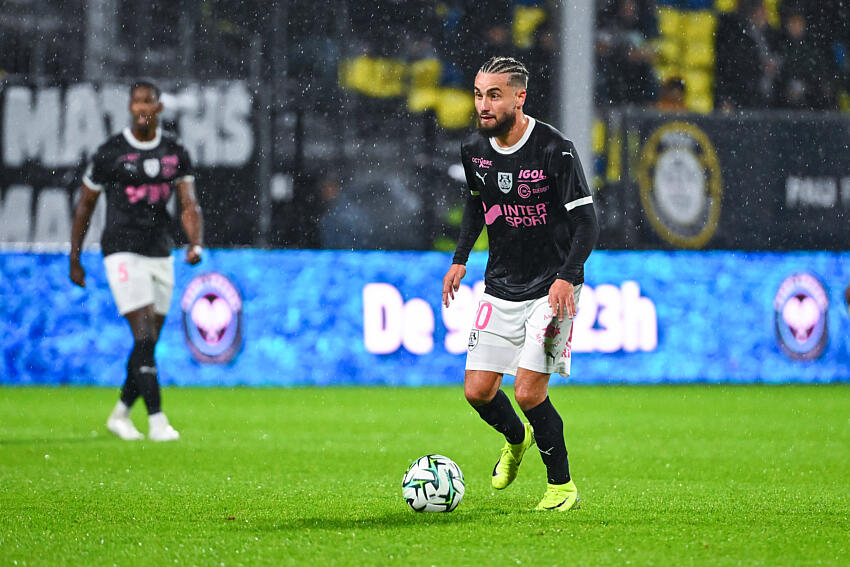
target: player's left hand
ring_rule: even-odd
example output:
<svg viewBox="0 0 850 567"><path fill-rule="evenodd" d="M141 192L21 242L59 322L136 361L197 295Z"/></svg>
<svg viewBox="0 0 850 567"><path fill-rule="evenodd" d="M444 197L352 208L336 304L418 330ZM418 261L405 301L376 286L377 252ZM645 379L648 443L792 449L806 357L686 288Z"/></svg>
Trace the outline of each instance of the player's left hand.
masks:
<svg viewBox="0 0 850 567"><path fill-rule="evenodd" d="M553 314L559 321L563 321L565 316L569 319L574 318L576 313L574 286L568 281L561 279L555 279L549 290L548 301Z"/></svg>
<svg viewBox="0 0 850 567"><path fill-rule="evenodd" d="M186 262L192 265L198 264L201 260L203 250L201 246L195 245L187 248L186 257Z"/></svg>

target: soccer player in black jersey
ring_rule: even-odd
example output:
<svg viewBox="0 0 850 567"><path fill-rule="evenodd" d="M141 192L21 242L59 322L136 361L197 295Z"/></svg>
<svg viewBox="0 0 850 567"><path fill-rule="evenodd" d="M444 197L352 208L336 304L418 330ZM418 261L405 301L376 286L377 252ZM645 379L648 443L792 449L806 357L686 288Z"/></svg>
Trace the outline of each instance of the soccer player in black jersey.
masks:
<svg viewBox="0 0 850 567"><path fill-rule="evenodd" d="M469 190L458 245L450 268L443 281L443 303L448 306L465 275L469 252L486 223L491 248L485 273L485 290L469 339L464 388L466 398L485 421L507 438L491 479L494 489L504 489L514 480L525 450L536 442L547 471L547 491L536 509L565 511L577 507L578 491L570 475L562 420L547 396L550 374L570 375L572 321L584 279L584 264L600 234L592 197L574 145L553 127L524 114L528 73L523 64L511 57L493 57L481 67L473 83L478 130L462 143L461 156ZM515 375L515 399L529 422L524 425L500 386L504 373Z"/></svg>
<svg viewBox="0 0 850 567"><path fill-rule="evenodd" d="M129 418L130 409L138 397L143 397L149 417L149 438L156 441L174 441L180 437L161 410L161 397L154 352L169 306L174 283L174 271L171 253L173 242L170 231L171 218L165 205L176 188L180 204L182 225L189 239L185 260L190 264L200 263L202 251L202 216L195 195L191 161L185 148L172 136L158 129L158 116L162 109L159 89L151 82L139 81L130 86L131 127L110 138L97 150L85 174L72 226L70 261L70 280L85 288L85 271L79 260L84 238L101 192L106 194L106 225L101 238L101 246L108 280L119 311L128 320L134 339L134 346L128 360L126 378L119 400L107 421L107 428L122 439L133 440L144 438Z"/></svg>

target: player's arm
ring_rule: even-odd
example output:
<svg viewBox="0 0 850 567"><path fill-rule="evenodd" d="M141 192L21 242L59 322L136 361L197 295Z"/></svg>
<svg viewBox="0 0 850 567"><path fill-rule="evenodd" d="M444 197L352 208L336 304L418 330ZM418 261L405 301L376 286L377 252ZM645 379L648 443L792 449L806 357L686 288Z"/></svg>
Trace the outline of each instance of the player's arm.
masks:
<svg viewBox="0 0 850 567"><path fill-rule="evenodd" d="M561 154L562 163L555 178L556 189L561 196L571 224L574 228L567 258L559 269L555 281L550 289L549 302L555 315L561 320L565 317L574 318L576 311L574 288L583 271L583 266L597 242L600 230L593 203L592 196L574 146L570 143L568 155Z"/></svg>
<svg viewBox="0 0 850 567"><path fill-rule="evenodd" d="M443 279L443 304L447 307L454 298L454 294L459 288L460 282L466 273L465 265L472 249L481 232L485 222L482 202L480 196L467 171L467 183L470 191L466 201L457 245L450 269Z"/></svg>
<svg viewBox="0 0 850 567"><path fill-rule="evenodd" d="M201 210L196 198L194 179L189 175L177 182L177 190L181 208L181 222L189 241L186 256L186 262L192 264L200 263L202 253L203 223Z"/></svg>
<svg viewBox="0 0 850 567"><path fill-rule="evenodd" d="M83 183L81 189L81 196L76 208L73 220L71 234L70 267L69 275L72 282L81 287L85 287L85 270L80 261L83 242L88 230L93 213L96 207L100 192L92 189Z"/></svg>

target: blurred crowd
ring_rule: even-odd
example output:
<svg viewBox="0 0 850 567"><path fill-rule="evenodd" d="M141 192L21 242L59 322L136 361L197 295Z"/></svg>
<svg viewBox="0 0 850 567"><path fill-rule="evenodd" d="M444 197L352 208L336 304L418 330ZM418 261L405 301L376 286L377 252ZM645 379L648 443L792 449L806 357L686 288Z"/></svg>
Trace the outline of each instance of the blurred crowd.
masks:
<svg viewBox="0 0 850 567"><path fill-rule="evenodd" d="M717 110L783 108L822 110L842 109L842 93L848 90L850 2L835 0L596 0L595 64L598 71L594 97L600 107L628 104L655 105L668 110ZM348 52L411 61L434 58L441 62L441 85L467 89L481 60L494 53L516 56L526 62L531 72L534 91L549 94L556 75L560 10L556 2L547 0L496 0L483 5L472 0L417 1L381 0L371 3L352 3L349 10L354 42ZM664 11L707 14L711 41L706 87L710 102L708 106L686 106L684 96L690 86L686 77L665 66L659 16ZM549 97L536 97L539 115L549 115ZM682 44L691 41L683 29Z"/></svg>
<svg viewBox="0 0 850 567"><path fill-rule="evenodd" d="M848 3L838 0L820 0L816 2L801 0L741 0L730 2L669 1L657 0L599 0L597 19L597 70L596 101L601 105L637 104L646 105L656 103L663 109L676 109L676 104L670 105L671 97L688 89L687 82L680 76L659 76L658 67L659 10L707 10L715 14L713 96L715 110L787 108L818 110L847 110L840 95L848 89L848 68L847 51L850 46Z"/></svg>
<svg viewBox="0 0 850 567"><path fill-rule="evenodd" d="M261 75L290 77L302 83L308 76L311 87L331 88L346 82L340 68L360 55L386 63L377 74L372 66L353 90L375 97L405 96L413 83L467 91L481 62L493 54L514 55L528 64L535 92L550 94L557 74L562 5L558 0L392 0L334 2L318 0L291 0L273 10L258 0L214 0L184 4L192 9L181 11L176 3L155 3L143 6L129 0L106 0L97 6L114 8L116 14L103 16L113 27L104 36L109 48L98 50L90 47L83 0L19 0L0 6L0 76L49 77L70 82L116 76L155 75L161 70L180 77L243 79ZM693 102L692 89L706 89L708 104L685 104L685 109L703 112L741 108L848 109L850 32L850 1L835 0L595 0L596 103L602 107L629 104L670 106L671 97L685 92L685 102ZM668 60L684 54L699 38L687 36L694 29L708 31L704 65L708 78L689 77ZM670 15L703 14L702 27L676 29L680 37L670 39ZM413 110L440 106L432 90L407 102ZM537 115L550 116L551 96L534 97ZM467 126L446 116L445 127ZM458 99L444 98L448 107ZM316 97L320 104L330 98Z"/></svg>

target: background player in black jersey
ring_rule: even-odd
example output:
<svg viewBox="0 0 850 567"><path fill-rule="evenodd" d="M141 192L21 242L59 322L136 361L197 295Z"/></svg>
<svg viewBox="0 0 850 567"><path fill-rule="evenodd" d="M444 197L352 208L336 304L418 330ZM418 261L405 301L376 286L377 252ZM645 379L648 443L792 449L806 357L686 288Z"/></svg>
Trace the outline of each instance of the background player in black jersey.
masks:
<svg viewBox="0 0 850 567"><path fill-rule="evenodd" d="M484 420L507 438L491 478L494 488L504 489L515 479L524 451L536 441L547 472L547 491L536 509L565 511L577 506L578 491L570 475L562 421L548 397L548 382L553 372L569 376L572 323L584 278L584 264L600 233L591 195L574 145L554 128L523 113L529 74L523 64L513 58L493 57L480 68L473 87L479 129L462 144L461 156L469 190L459 241L453 262L443 281L443 303L448 306L465 275L468 255L483 226L487 225L490 249L485 275L485 289L469 340L464 389L466 398ZM524 425L500 387L503 374L515 374L515 399L530 423Z"/></svg>
<svg viewBox="0 0 850 567"><path fill-rule="evenodd" d="M101 191L105 192L107 205L106 225L101 240L107 277L119 311L128 320L134 339L134 346L128 360L126 378L119 400L107 421L108 430L126 440L144 439L129 418L129 410L138 397L143 397L149 416L149 438L156 441L178 440L179 435L163 413L154 352L169 306L174 283L171 228L171 218L166 207L172 192L176 187L181 209L181 221L189 240L185 258L189 264L198 264L202 253L202 217L195 195L191 162L185 148L171 136L158 129L158 116L162 109L159 89L151 82L139 81L130 86L131 127L108 139L97 151L84 176L80 201L76 209L72 227L70 261L70 278L77 285L85 288L85 271L80 262L82 244Z"/></svg>

